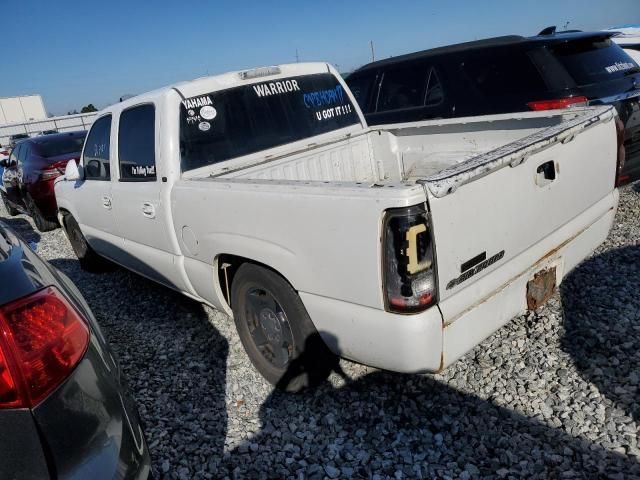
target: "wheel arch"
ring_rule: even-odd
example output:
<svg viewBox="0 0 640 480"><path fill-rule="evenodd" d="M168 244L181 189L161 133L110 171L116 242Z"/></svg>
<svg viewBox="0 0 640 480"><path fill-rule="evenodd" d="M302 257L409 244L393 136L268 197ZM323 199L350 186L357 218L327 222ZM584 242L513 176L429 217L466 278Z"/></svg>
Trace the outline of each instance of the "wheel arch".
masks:
<svg viewBox="0 0 640 480"><path fill-rule="evenodd" d="M230 293L235 275L240 267L245 264L251 264L256 265L271 271L285 280L291 287L294 291L298 292L294 284L282 272L270 265L255 259L233 254L221 253L216 256L214 260L214 273L215 289L219 292L220 298L224 300L224 306L227 314L232 315Z"/></svg>

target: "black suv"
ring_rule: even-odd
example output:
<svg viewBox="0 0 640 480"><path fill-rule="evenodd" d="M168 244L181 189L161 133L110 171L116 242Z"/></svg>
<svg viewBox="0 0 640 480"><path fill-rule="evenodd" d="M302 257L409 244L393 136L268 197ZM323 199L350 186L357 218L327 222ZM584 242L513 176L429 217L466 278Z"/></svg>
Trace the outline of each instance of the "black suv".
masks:
<svg viewBox="0 0 640 480"><path fill-rule="evenodd" d="M640 178L640 67L617 45L611 41L612 32L556 32L551 28L534 37L506 36L427 50L371 63L356 70L346 79L370 125L409 122L429 119L459 117L562 108L572 105L612 104L616 107L625 126L626 163L620 174L619 182L626 183Z"/></svg>

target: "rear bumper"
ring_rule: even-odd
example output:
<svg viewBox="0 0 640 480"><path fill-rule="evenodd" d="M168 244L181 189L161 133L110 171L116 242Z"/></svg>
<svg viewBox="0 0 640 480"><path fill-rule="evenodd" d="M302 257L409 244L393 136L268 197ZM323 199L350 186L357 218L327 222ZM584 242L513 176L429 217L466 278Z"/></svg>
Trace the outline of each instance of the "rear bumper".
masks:
<svg viewBox="0 0 640 480"><path fill-rule="evenodd" d="M60 480L92 478L92 480L121 478L125 479L146 480L150 475L150 456L137 409L124 383L119 366L94 317L77 289L66 276L59 272L59 280L67 288L65 292L90 325L92 332L91 341L83 359L64 383L32 411L53 471Z"/></svg>
<svg viewBox="0 0 640 480"><path fill-rule="evenodd" d="M640 132L636 132L634 138L625 141L626 156L624 165L620 172L620 176L623 180L623 183L630 183L640 179Z"/></svg>
<svg viewBox="0 0 640 480"><path fill-rule="evenodd" d="M438 306L416 315L400 315L302 292L300 296L312 320L328 346L337 354L361 363L388 370L411 373L435 372L450 365L514 317L526 310L526 285L536 272L549 267L556 266L556 284L560 284L564 276L605 240L613 222L618 202L618 190L613 193L554 233L483 278L478 282L494 282L499 285L487 297L476 298L465 288ZM451 316L446 314L453 311L459 312ZM519 265L529 265L524 271Z"/></svg>
<svg viewBox="0 0 640 480"><path fill-rule="evenodd" d="M106 371L100 355L91 347L71 377L57 390L32 412L39 430L54 471L59 479L113 479L117 478L146 480L150 473L150 457L136 408L113 371Z"/></svg>

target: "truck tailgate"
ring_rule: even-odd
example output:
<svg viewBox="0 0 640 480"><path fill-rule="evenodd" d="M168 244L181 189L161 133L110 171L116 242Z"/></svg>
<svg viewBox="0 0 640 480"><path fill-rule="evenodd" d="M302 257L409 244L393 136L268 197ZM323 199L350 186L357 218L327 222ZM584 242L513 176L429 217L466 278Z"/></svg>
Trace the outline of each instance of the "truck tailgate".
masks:
<svg viewBox="0 0 640 480"><path fill-rule="evenodd" d="M422 181L427 193L434 235L440 303L445 323L453 321L466 308L487 298L503 286L508 275L522 274L538 261L524 260L514 268L512 261L507 276L497 274L482 282L477 282L515 258L528 258L523 253L611 194L614 188L617 156L617 142L613 108L604 107L595 109L582 109L572 118L558 125L543 129L527 137L452 167ZM578 226L548 252L543 252L541 258L581 232ZM464 302L442 302L463 291Z"/></svg>

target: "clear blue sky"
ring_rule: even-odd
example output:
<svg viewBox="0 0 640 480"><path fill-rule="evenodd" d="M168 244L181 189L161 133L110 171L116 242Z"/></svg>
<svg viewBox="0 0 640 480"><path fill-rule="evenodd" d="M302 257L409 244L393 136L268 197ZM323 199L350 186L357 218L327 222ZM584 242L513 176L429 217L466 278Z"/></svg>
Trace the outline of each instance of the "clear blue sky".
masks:
<svg viewBox="0 0 640 480"><path fill-rule="evenodd" d="M157 1L87 0L0 0L0 13L3 29L0 44L0 97L34 93L42 94L49 113L62 114L90 103L100 108L116 101L121 95L140 93L163 85L204 75L261 65L294 62L297 47L300 61L328 61L347 71L370 61L369 41L373 40L378 59L426 48L505 34L532 35L548 25L562 26L569 20L569 28L589 30L640 22L640 0L461 0L427 1L378 0L324 1L233 2L209 0Z"/></svg>

